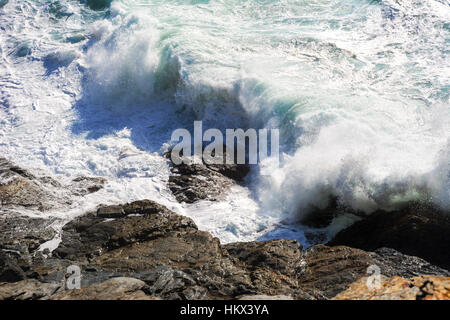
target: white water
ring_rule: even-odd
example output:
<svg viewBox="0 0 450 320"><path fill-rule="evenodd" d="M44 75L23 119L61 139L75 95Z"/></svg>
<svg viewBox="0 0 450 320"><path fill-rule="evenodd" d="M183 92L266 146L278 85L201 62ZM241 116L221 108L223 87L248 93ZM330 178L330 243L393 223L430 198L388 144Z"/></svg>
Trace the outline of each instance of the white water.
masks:
<svg viewBox="0 0 450 320"><path fill-rule="evenodd" d="M225 242L290 236L305 242L302 226L279 225L283 222L295 222L313 206L325 208L330 195L338 196L343 205L368 212L378 208L391 209L410 199L430 200L450 210L450 83L450 7L446 1L365 1L361 0L265 1L214 0L210 1L115 0L108 11L92 11L79 1L10 1L0 11L0 153L24 166L42 169L66 179L82 175L105 177L109 182L104 190L75 202L71 211L49 213L70 218L101 203L116 203L148 198L159 202L180 213L193 217L197 224ZM254 169L245 187L235 187L224 202L212 203L204 201L193 205L178 204L166 186L169 170L167 162L161 155L167 148L172 130L192 127L193 120L202 119L208 126L221 128L254 127L281 128L282 165L269 176L262 176ZM328 229L331 233L351 222L352 217L343 217ZM68 38L81 35L87 39L77 42Z"/></svg>

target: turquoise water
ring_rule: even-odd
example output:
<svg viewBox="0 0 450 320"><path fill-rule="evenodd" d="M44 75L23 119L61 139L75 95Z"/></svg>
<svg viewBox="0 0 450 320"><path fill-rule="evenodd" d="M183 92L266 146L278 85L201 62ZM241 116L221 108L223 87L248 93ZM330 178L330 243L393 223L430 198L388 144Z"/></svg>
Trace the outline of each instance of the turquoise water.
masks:
<svg viewBox="0 0 450 320"><path fill-rule="evenodd" d="M0 152L22 159L23 163L68 176L84 174L105 176L112 184L109 192L121 200L148 197L161 197L169 204L174 202L164 187L168 172L161 160L147 160L150 155L161 155L167 147L172 129L192 127L192 120L203 120L206 126L221 128L279 128L282 154L280 168L274 168L267 177L254 169L245 186L247 192L230 199L227 215L241 218L250 210L251 214L235 227L231 222L198 218L202 226L216 230L218 236L232 240L250 237L280 221L296 221L315 207L327 207L330 196L338 198L342 205L369 213L379 208L393 209L410 200L430 200L445 208L450 208L450 136L449 81L450 7L447 1L292 0L136 1L126 0L104 1L10 1L0 10L2 63L2 121ZM124 170L116 155L122 150L118 146L134 150L143 159L129 163ZM147 188L149 177L159 177ZM200 209L183 207L188 213Z"/></svg>

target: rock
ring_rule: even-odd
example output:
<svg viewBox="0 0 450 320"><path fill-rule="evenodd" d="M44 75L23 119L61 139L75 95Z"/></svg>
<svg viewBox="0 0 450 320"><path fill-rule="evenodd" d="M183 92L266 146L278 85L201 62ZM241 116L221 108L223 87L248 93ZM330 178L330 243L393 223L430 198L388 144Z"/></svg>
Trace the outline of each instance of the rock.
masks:
<svg viewBox="0 0 450 320"><path fill-rule="evenodd" d="M143 241L149 241L176 231L197 231L196 227L192 220L186 217L180 216L175 214L164 207L152 201L142 201L122 206L124 214L123 218L114 220L107 220L101 215L107 212L112 212L108 209L99 209L100 217L93 213L88 214L77 219L67 224L63 229L62 241L60 245L54 252L58 257L74 260L78 259L85 260L89 259L115 249ZM136 212L141 212L141 216L127 216L132 213L136 214Z"/></svg>
<svg viewBox="0 0 450 320"><path fill-rule="evenodd" d="M53 207L53 202L59 201L51 191L50 193L50 189L60 186L56 181L50 178L46 177L39 179L28 171L21 168L4 158L0 157L0 202L2 209L6 207L18 207L35 208L42 211Z"/></svg>
<svg viewBox="0 0 450 320"><path fill-rule="evenodd" d="M338 233L328 244L331 245L345 245L370 251L383 247L393 248L405 254L420 257L436 265L450 270L450 214L428 204L418 203L411 203L402 210L390 212L380 211L374 213Z"/></svg>
<svg viewBox="0 0 450 320"><path fill-rule="evenodd" d="M40 256L37 251L41 244L54 238L56 234L55 230L50 226L57 219L53 218L42 219L44 218L34 218L17 215L7 215L0 218L0 282L12 282L22 280L28 278L39 278L32 267L34 261Z"/></svg>
<svg viewBox="0 0 450 320"><path fill-rule="evenodd" d="M146 294L147 287L145 282L137 279L125 277L116 277L118 278L113 278L101 283L95 284L88 287L79 289L62 291L56 294L51 297L52 300L157 300L151 297Z"/></svg>
<svg viewBox="0 0 450 320"><path fill-rule="evenodd" d="M15 282L26 279L26 276L24 272L20 267L15 260L2 251L0 251L0 282Z"/></svg>
<svg viewBox="0 0 450 320"><path fill-rule="evenodd" d="M66 185L48 176L31 172L21 168L8 160L0 156L0 212L18 208L22 209L24 208L34 210L43 211L56 208L59 208L70 205L74 196L81 196L98 191L102 188L107 180L100 178L80 177L75 179L70 183Z"/></svg>
<svg viewBox="0 0 450 320"><path fill-rule="evenodd" d="M379 267L381 268L382 274L390 277L396 275L406 278L423 275L450 276L450 271L431 264L424 260L418 257L406 255L390 248L381 248L368 253L374 260Z"/></svg>
<svg viewBox="0 0 450 320"><path fill-rule="evenodd" d="M0 283L0 300L30 300L47 299L51 296L57 292L62 289L61 284L51 283L43 283L33 279L29 279L13 283Z"/></svg>
<svg viewBox="0 0 450 320"><path fill-rule="evenodd" d="M350 287L333 298L335 300L450 300L450 277L423 276L410 279L405 279L397 276L389 278L382 276L379 287L371 288L367 285L369 279L366 277L362 278L350 285Z"/></svg>
<svg viewBox="0 0 450 320"><path fill-rule="evenodd" d="M16 252L21 255L29 255L35 252L41 244L54 238L56 234L55 230L50 226L57 220L54 218L34 218L17 215L8 215L0 218L0 249Z"/></svg>
<svg viewBox="0 0 450 320"><path fill-rule="evenodd" d="M449 276L448 271L431 265L420 258L407 256L400 253L392 249L381 249L376 252L366 252L362 250L343 246L339 246L331 247L323 245L316 245L304 251L302 257L304 260L304 271L298 279L300 288L318 299L330 299L342 291L346 290L350 284L363 277L368 276L369 266L374 266L379 268L381 274L387 276L407 276L426 273L439 276Z"/></svg>
<svg viewBox="0 0 450 320"><path fill-rule="evenodd" d="M270 296L268 295L245 295L237 298L239 299L237 300L294 300L291 296L281 295Z"/></svg>
<svg viewBox="0 0 450 320"><path fill-rule="evenodd" d="M102 206L71 221L63 227L59 246L46 259L38 249L40 244L53 238L55 234L50 226L55 220L50 220L20 216L4 216L0 228L0 280L12 282L0 284L0 296L9 299L185 299L193 300L212 299L274 299L330 299L349 288L353 283L369 275L368 268L378 267L381 275L388 277L398 276L406 278L428 275L450 277L449 272L433 265L420 258L405 255L393 249L383 248L370 252L344 246L316 245L304 250L296 240L275 240L262 242L235 243L223 245L209 233L199 230L190 218L178 215L167 208L151 200L144 200L120 205ZM71 266L78 266L81 271L81 290L63 290Z"/></svg>
<svg viewBox="0 0 450 320"><path fill-rule="evenodd" d="M299 276L304 270L304 262L302 258L302 245L295 240L289 240L281 239L264 242L247 242L235 243L224 245L224 247L230 255L236 258L248 266L254 267L267 268L271 270L276 271L286 276L295 277Z"/></svg>
<svg viewBox="0 0 450 320"><path fill-rule="evenodd" d="M173 165L171 169L172 174L169 178L168 186L175 196L178 202L192 203L201 200L207 200L214 201L223 199L226 195L226 191L237 182L241 182L250 171L249 165L225 164L225 159L223 164L187 164ZM224 151L224 160L227 154ZM166 156L170 156L169 152Z"/></svg>
<svg viewBox="0 0 450 320"><path fill-rule="evenodd" d="M103 178L95 177L79 177L72 180L72 184L70 186L71 190L74 195L82 196L99 191L103 188L107 180Z"/></svg>
<svg viewBox="0 0 450 320"><path fill-rule="evenodd" d="M224 198L228 189L234 184L234 181L210 169L203 165L183 165L172 168L171 172L177 175L170 175L168 185L178 202L192 203L201 200L217 201Z"/></svg>
<svg viewBox="0 0 450 320"><path fill-rule="evenodd" d="M112 274L137 278L147 283L150 295L168 299L196 299L229 298L244 294L266 294L270 295L283 294L298 297L310 297L299 290L296 279L292 277L299 272L296 259L300 254L302 245L290 240L278 240L265 243L251 243L248 254L244 254L237 244L224 247L207 232L199 231L191 219L176 214L152 201L146 200L118 206L98 208L97 213L89 213L67 224L63 229L61 245L53 252L54 256L73 261L83 266L85 275L87 265L98 270L94 274ZM266 255L266 262L258 263L258 255Z"/></svg>
<svg viewBox="0 0 450 320"><path fill-rule="evenodd" d="M93 10L101 10L105 9L109 7L112 1L113 0L87 0L87 2L86 3L89 8Z"/></svg>

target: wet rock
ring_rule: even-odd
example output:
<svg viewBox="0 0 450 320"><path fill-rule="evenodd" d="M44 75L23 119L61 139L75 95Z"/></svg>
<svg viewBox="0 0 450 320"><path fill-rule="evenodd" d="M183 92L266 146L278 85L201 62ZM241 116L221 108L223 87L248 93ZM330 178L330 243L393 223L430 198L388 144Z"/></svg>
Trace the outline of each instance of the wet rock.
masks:
<svg viewBox="0 0 450 320"><path fill-rule="evenodd" d="M405 279L397 276L390 278L381 277L379 286L369 287L367 284L369 279L366 277L362 278L350 285L350 287L333 298L335 300L450 300L450 277L423 276L410 279Z"/></svg>
<svg viewBox="0 0 450 320"><path fill-rule="evenodd" d="M233 180L222 175L210 169L203 165L183 165L172 168L171 172L176 175L170 175L168 185L178 202L192 203L201 200L207 200L214 201L223 199L226 195L226 191L233 185L235 184Z"/></svg>
<svg viewBox="0 0 450 320"><path fill-rule="evenodd" d="M421 257L431 263L450 270L450 214L431 205L427 204L411 203L403 209L391 212L379 211L356 223L338 233L329 243L329 245L345 245L370 251L383 247L393 248L405 254Z"/></svg>
<svg viewBox="0 0 450 320"><path fill-rule="evenodd" d="M246 175L249 173L250 169L248 165L229 164L225 164L226 153L224 151L224 160L223 164L208 164L203 162L202 164L187 164L183 163L179 165L173 164L171 171L172 175L169 178L168 186L175 196L178 202L192 203L201 200L207 200L214 201L223 199L226 195L226 191L237 182L243 181ZM170 156L169 152L166 156Z"/></svg>
<svg viewBox="0 0 450 320"><path fill-rule="evenodd" d="M8 215L0 218L0 249L15 252L23 256L32 254L38 249L41 244L54 238L56 234L55 230L52 227L52 223L56 222L56 218L34 218L16 215Z"/></svg>
<svg viewBox="0 0 450 320"><path fill-rule="evenodd" d="M39 179L27 170L21 168L4 158L0 157L0 200L1 208L12 207L17 207L36 208L40 210L50 209L57 200L53 193L49 190L51 187L60 186L57 182L50 178L42 179L44 178Z"/></svg>
<svg viewBox="0 0 450 320"><path fill-rule="evenodd" d="M51 297L52 300L155 300L156 298L151 297L146 294L147 288L145 282L137 279L125 277L116 277L118 278L113 278L101 283L95 284L88 287L79 289L62 291L56 294Z"/></svg>
<svg viewBox="0 0 450 320"><path fill-rule="evenodd" d="M0 212L11 211L17 209L16 211L25 208L31 210L43 211L70 205L74 196L83 196L97 191L104 187L106 180L102 178L84 177L77 178L68 184L64 184L46 175L38 174L22 168L0 156Z"/></svg>
<svg viewBox="0 0 450 320"><path fill-rule="evenodd" d="M71 190L75 195L82 196L99 191L99 190L103 189L104 186L107 180L103 178L95 177L79 177L72 180L72 184L70 186Z"/></svg>
<svg viewBox="0 0 450 320"><path fill-rule="evenodd" d="M288 276L295 277L301 274L304 268L304 262L302 258L302 245L295 240L289 240L281 239L264 242L247 242L235 243L224 245L224 247L230 255L236 258L246 265L253 267L267 268Z"/></svg>
<svg viewBox="0 0 450 320"><path fill-rule="evenodd" d="M111 211L99 209L100 217L95 213L91 213L74 220L66 225L63 229L62 241L60 246L53 252L60 257L74 260L79 259L86 260L115 249L143 241L148 241L166 235L170 232L196 230L196 226L191 219L177 215L156 203L151 201L140 202L129 204L122 206L125 216L121 219L110 220L103 218L102 213ZM127 214L135 213L141 211L141 216L127 216Z"/></svg>
<svg viewBox="0 0 450 320"><path fill-rule="evenodd" d="M88 7L93 10L102 10L109 7L112 1L113 0L87 0L85 1Z"/></svg>

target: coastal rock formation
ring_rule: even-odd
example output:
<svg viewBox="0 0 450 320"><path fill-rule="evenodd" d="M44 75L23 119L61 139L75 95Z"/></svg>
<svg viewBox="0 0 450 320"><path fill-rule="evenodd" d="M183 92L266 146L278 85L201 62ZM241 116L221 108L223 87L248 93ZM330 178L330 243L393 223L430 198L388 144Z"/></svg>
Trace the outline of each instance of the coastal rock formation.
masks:
<svg viewBox="0 0 450 320"><path fill-rule="evenodd" d="M83 196L90 193L93 193L103 188L106 180L102 178L82 177L76 178L68 184L64 184L46 175L41 175L35 174L28 170L21 168L5 158L0 156L0 211L4 211L8 209L28 209L42 211L65 206L72 204L72 196Z"/></svg>
<svg viewBox="0 0 450 320"><path fill-rule="evenodd" d="M350 287L333 298L335 300L450 300L450 277L423 276L410 279L405 279L397 276L389 278L382 276L379 286L370 288L367 285L368 278L362 278L350 285Z"/></svg>
<svg viewBox="0 0 450 320"><path fill-rule="evenodd" d="M250 169L247 165L229 164L183 164L177 165L173 164L171 170L172 174L169 178L169 188L175 196L178 202L192 203L201 200L207 200L214 201L223 199L226 194L226 190L238 182L242 181L248 173Z"/></svg>
<svg viewBox="0 0 450 320"><path fill-rule="evenodd" d="M345 245L370 251L383 247L393 248L405 254L417 256L443 268L450 269L450 214L428 204L418 203L411 203L401 210L389 212L381 211L375 212L364 219L341 231L327 244L332 245Z"/></svg>
<svg viewBox="0 0 450 320"><path fill-rule="evenodd" d="M50 208L57 202L64 201L63 197L56 197L54 192L49 191L62 186L56 181L49 177L38 177L34 175L27 170L21 168L4 158L0 157L0 203L2 208L9 207L17 207L34 208L42 211Z"/></svg>
<svg viewBox="0 0 450 320"><path fill-rule="evenodd" d="M354 282L368 275L367 270L372 265L378 266L382 275L408 277L426 274L449 277L448 271L431 265L420 258L406 256L392 249L386 248L370 252L343 246L331 247L319 244L304 250L296 240L275 240L262 242L235 243L223 245L208 233L199 230L190 218L178 215L161 205L148 199L122 205L101 207L70 222L63 228L61 243L49 258L45 258L37 252L30 254L26 264L20 264L21 255L12 256L8 253L8 257L1 266L2 280L8 282L0 285L4 298L58 299L230 299L262 295L289 297L293 299L329 299L344 291ZM79 266L81 273L81 290L64 290L68 266ZM41 291L37 290L40 282L43 286ZM9 224L13 233L13 224Z"/></svg>
<svg viewBox="0 0 450 320"><path fill-rule="evenodd" d="M222 245L219 240L208 233L200 230L190 218L176 214L164 206L150 200L142 200L120 205L100 206L95 210L84 214L66 224L61 231L61 240L57 248L52 252L40 249L42 244L55 238L56 232L52 226L60 222L57 217L45 218L28 217L14 212L4 213L0 218L0 299L186 299L190 300L213 299L256 299L261 296L270 299L327 299L352 297L360 293L363 298L411 298L413 294L408 291L397 297L393 292L409 281L411 288L416 286L421 290L416 297L432 282L433 286L427 298L447 298L446 291L448 287L442 277L450 277L449 272L418 257L406 255L390 248L378 248L370 251L344 246L315 245L304 250L298 241L282 239L260 242L245 242ZM15 179L28 179L32 185L37 181L52 183L59 188L59 184L50 180L43 180L7 162L2 178L4 185ZM378 270L389 291L381 291L375 294L365 292L361 282L374 270ZM100 179L80 178L73 181L70 191L93 192L104 182ZM80 269L80 290L69 290L66 284L73 268ZM426 221L422 214L421 224L414 224L426 230L425 223L435 226L432 214ZM230 179L215 171L202 166L201 170L220 175L220 179ZM429 280L404 280L421 278ZM37 187L46 185L36 182ZM44 197L40 201L45 202L49 200ZM188 166L185 170L194 170Z"/></svg>

